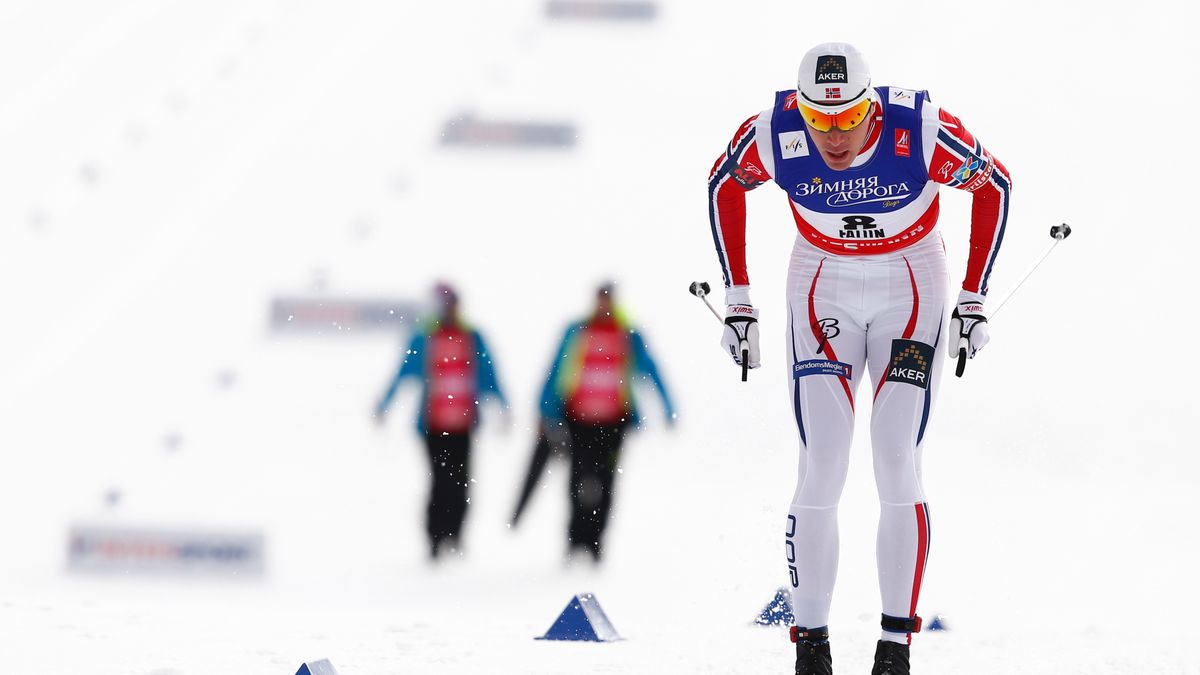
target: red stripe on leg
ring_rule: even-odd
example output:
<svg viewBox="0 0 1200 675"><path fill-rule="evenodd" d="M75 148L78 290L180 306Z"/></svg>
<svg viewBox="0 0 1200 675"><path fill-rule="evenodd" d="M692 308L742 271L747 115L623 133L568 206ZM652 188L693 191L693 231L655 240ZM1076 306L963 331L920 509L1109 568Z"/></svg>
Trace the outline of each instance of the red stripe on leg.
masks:
<svg viewBox="0 0 1200 675"><path fill-rule="evenodd" d="M902 335L902 339L911 339L914 333L919 313L920 300L919 297L919 291L911 265L905 256L904 260L907 267L909 276L912 293L912 308L909 320ZM886 380L887 374L887 367L885 367L875 390L873 398L877 398Z"/></svg>
<svg viewBox="0 0 1200 675"><path fill-rule="evenodd" d="M904 260L908 270L912 292L912 310L909 321L902 336L905 339L911 339L915 331L920 304L918 287L915 278L911 265L905 256Z"/></svg>
<svg viewBox="0 0 1200 675"><path fill-rule="evenodd" d="M918 535L917 553L909 616L915 616L921 586L927 559L929 541L928 520L924 503L916 503L915 507Z"/></svg>
<svg viewBox="0 0 1200 675"><path fill-rule="evenodd" d="M816 315L814 298L817 281L823 267L824 259L822 259L814 276L808 297L808 305L810 324L810 328L817 342L824 345L824 350L830 361L837 361L837 357L833 347L824 337L819 325L819 321ZM848 381L845 377L839 376L840 381L847 397L852 411L854 410L854 399Z"/></svg>

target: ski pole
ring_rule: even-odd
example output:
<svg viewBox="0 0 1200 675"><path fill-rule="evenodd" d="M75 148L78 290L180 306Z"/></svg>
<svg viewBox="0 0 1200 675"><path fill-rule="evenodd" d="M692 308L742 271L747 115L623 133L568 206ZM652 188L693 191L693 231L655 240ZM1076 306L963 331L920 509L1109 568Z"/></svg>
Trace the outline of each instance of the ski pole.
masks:
<svg viewBox="0 0 1200 675"><path fill-rule="evenodd" d="M1050 231L1050 235L1054 240L1031 267L1018 281L991 313L993 318L998 314L1000 310L1013 296L1021 286L1033 273L1059 244L1069 236L1071 232L1070 226L1065 223L1061 225L1051 227Z"/></svg>
<svg viewBox="0 0 1200 675"><path fill-rule="evenodd" d="M695 281L690 284L689 288L689 292L693 295L701 299L721 325L725 325L724 321L720 315L707 299L708 294L711 293L711 286L706 282L701 282ZM742 357L742 373L741 380L744 382L748 380L748 345L748 341L744 339L739 341L739 347Z"/></svg>
<svg viewBox="0 0 1200 675"><path fill-rule="evenodd" d="M1031 267L1016 283L991 312L991 318L995 317L1003 306L1013 297L1022 285L1044 261L1057 246L1071 234L1071 226L1065 224L1050 227L1050 235L1054 240L1046 250L1042 253ZM956 370L956 376L962 377L965 367L969 345L969 339L960 336Z"/></svg>

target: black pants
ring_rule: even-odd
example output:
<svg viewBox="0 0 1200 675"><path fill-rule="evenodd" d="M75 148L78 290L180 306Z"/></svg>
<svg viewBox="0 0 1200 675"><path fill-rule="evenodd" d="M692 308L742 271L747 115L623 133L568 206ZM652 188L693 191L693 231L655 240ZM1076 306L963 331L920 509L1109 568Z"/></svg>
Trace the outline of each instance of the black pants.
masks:
<svg viewBox="0 0 1200 675"><path fill-rule="evenodd" d="M470 446L470 435L466 433L442 435L441 433L429 432L426 436L426 444L431 465L432 481L427 511L426 527L430 542L432 554L436 556L442 543L449 539L457 539L461 531L467 509L468 461Z"/></svg>
<svg viewBox="0 0 1200 675"><path fill-rule="evenodd" d="M619 452L625 433L625 425L590 425L568 422L571 439L571 474L570 481L571 515L567 539L571 549L583 549L600 559L603 536L613 499L613 491Z"/></svg>

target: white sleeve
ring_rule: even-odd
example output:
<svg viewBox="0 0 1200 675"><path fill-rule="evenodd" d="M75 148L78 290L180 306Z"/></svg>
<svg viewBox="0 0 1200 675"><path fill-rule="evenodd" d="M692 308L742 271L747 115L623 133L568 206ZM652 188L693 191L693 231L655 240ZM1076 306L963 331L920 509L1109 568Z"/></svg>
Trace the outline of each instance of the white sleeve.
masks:
<svg viewBox="0 0 1200 675"><path fill-rule="evenodd" d="M937 138L940 128L940 108L927 101L922 108L922 152L926 167L931 167L937 142Z"/></svg>

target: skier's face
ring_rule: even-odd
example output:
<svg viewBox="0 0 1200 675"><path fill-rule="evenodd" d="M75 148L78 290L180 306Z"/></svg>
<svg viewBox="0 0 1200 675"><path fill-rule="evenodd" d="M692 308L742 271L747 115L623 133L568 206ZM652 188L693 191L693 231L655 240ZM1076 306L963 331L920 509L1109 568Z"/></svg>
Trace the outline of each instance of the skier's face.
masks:
<svg viewBox="0 0 1200 675"><path fill-rule="evenodd" d="M858 155L866 140L870 130L873 125L869 123L859 124L849 131L843 131L835 127L823 132L815 130L812 126L808 124L808 131L822 158L831 169L840 171L849 168Z"/></svg>

